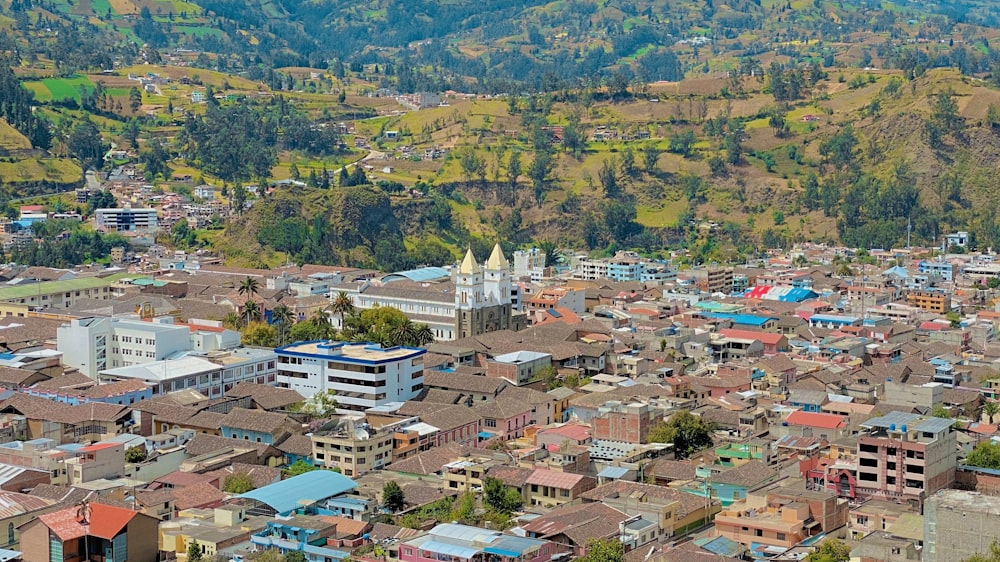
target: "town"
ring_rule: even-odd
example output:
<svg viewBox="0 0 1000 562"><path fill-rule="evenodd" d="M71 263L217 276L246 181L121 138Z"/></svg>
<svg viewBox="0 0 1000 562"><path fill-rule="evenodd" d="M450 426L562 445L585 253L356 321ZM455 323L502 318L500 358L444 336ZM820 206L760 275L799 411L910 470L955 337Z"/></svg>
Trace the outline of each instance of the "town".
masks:
<svg viewBox="0 0 1000 562"><path fill-rule="evenodd" d="M198 221L224 212L208 186L196 188L197 204L134 190L118 170L98 193L77 193L81 200L128 199L160 206L97 207L93 227L130 238L129 248L112 249L110 264L65 268L5 266L0 291L0 485L7 531L3 560L242 560L456 562L819 560L955 561L987 551L1000 534L1000 421L999 262L993 253L977 252L965 231L944 235L938 248L863 249L803 243L738 266L682 267L627 251L603 260L567 249L524 247L507 255L498 243L489 254L394 272L305 264L266 269L230 268L209 251L170 252L154 243L162 221ZM15 250L41 222L81 218L26 204L4 228L4 247Z"/></svg>

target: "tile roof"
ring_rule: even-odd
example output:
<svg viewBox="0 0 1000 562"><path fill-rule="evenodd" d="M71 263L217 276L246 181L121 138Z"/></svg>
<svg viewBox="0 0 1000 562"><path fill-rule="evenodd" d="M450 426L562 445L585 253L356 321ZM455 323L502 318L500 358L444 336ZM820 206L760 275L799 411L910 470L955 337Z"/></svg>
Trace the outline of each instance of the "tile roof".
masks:
<svg viewBox="0 0 1000 562"><path fill-rule="evenodd" d="M591 437L591 427L587 425L575 423L568 423L558 426L541 429L537 432L537 436L549 436L554 435L578 442L584 442Z"/></svg>
<svg viewBox="0 0 1000 562"><path fill-rule="evenodd" d="M689 514L705 508L705 498L665 486L661 486L618 480L601 485L580 495L583 499L593 501L602 501L608 498L629 496L641 502L643 497L657 498L662 500L675 501L680 504L680 508L677 512L678 518L684 518Z"/></svg>
<svg viewBox="0 0 1000 562"><path fill-rule="evenodd" d="M86 389L79 394L89 398L109 398L118 396L132 392L139 392L147 389L148 385L144 381L133 379L128 379L112 383L96 385Z"/></svg>
<svg viewBox="0 0 1000 562"><path fill-rule="evenodd" d="M652 474L657 478L668 480L686 481L695 479L696 475L696 467L693 463L681 461L669 460L656 460L647 472Z"/></svg>
<svg viewBox="0 0 1000 562"><path fill-rule="evenodd" d="M288 417L284 414L275 413L258 410L251 410L243 408L234 408L228 413L223 421L223 426L260 432L269 433L273 433L280 430L284 425L290 421Z"/></svg>
<svg viewBox="0 0 1000 562"><path fill-rule="evenodd" d="M574 544L581 546L588 544L591 540L614 537L619 533L619 524L629 516L620 511L600 503L563 505L523 525L522 529L530 535L546 538L563 534Z"/></svg>
<svg viewBox="0 0 1000 562"><path fill-rule="evenodd" d="M306 435L295 434L290 436L276 447L281 451L285 453L301 457L311 457L313 452L312 445L312 441L310 437Z"/></svg>
<svg viewBox="0 0 1000 562"><path fill-rule="evenodd" d="M525 484L546 486L561 489L571 489L581 482L589 481L593 483L593 478L584 475L555 471L547 469L535 469L525 482Z"/></svg>
<svg viewBox="0 0 1000 562"><path fill-rule="evenodd" d="M340 538L351 538L360 537L368 528L370 523L339 516L320 516L319 519L325 522L334 524L336 527L336 536Z"/></svg>
<svg viewBox="0 0 1000 562"><path fill-rule="evenodd" d="M194 485L172 489L174 496L174 505L177 510L182 510L212 505L220 502L226 498L226 494L221 491L209 482L202 482Z"/></svg>
<svg viewBox="0 0 1000 562"><path fill-rule="evenodd" d="M218 484L220 488L224 485L226 477L236 474L245 474L250 478L255 488L259 488L276 482L281 479L282 473L280 469L272 467L257 465L253 465L242 463L235 463L224 468L206 473L208 475L218 479Z"/></svg>
<svg viewBox="0 0 1000 562"><path fill-rule="evenodd" d="M785 420L788 425L793 425L815 427L825 429L836 429L845 428L847 424L844 416L833 414L818 412L807 412L798 410L791 413Z"/></svg>
<svg viewBox="0 0 1000 562"><path fill-rule="evenodd" d="M243 450L256 450L259 459L274 456L280 456L280 451L270 445L262 443L257 443L245 440L233 439L207 434L198 434L185 445L185 449L188 455L193 456L199 456L215 452L226 449Z"/></svg>
<svg viewBox="0 0 1000 562"><path fill-rule="evenodd" d="M723 329L718 332L725 337L732 338L757 340L767 345L776 345L786 338L783 334L755 331L751 330L729 329Z"/></svg>
<svg viewBox="0 0 1000 562"><path fill-rule="evenodd" d="M499 378L434 371L424 371L424 383L426 387L469 392L495 394L506 387L511 385L506 379Z"/></svg>
<svg viewBox="0 0 1000 562"><path fill-rule="evenodd" d="M469 453L473 448L453 443L442 446L436 447L407 458L392 462L385 470L397 472L424 475L430 475L441 471L444 465Z"/></svg>
<svg viewBox="0 0 1000 562"><path fill-rule="evenodd" d="M137 516L139 512L94 502L88 505L90 513L86 520L80 522L78 514L81 508L71 507L42 515L38 519L57 536L63 541L71 540L87 536L94 536L109 540L113 539L133 518Z"/></svg>
<svg viewBox="0 0 1000 562"><path fill-rule="evenodd" d="M209 482L213 480L213 476L209 474L178 471L168 473L154 480L155 483L161 484L175 488L182 488L205 482Z"/></svg>
<svg viewBox="0 0 1000 562"><path fill-rule="evenodd" d="M27 369L14 368L8 367L0 367L0 385L9 386L23 386L26 382L35 377L39 377L44 378L49 376L40 372Z"/></svg>
<svg viewBox="0 0 1000 562"><path fill-rule="evenodd" d="M531 405L514 398L505 396L502 394L494 400L482 401L475 403L472 409L476 412L483 418L502 420L511 418L531 410Z"/></svg>
<svg viewBox="0 0 1000 562"><path fill-rule="evenodd" d="M759 460L752 460L742 465L728 470L711 477L711 482L721 484L730 484L738 486L752 487L765 482L777 476L778 472Z"/></svg>
<svg viewBox="0 0 1000 562"><path fill-rule="evenodd" d="M0 403L0 410L15 410L30 419L42 419L58 423L77 424L86 421L118 421L132 413L128 407L118 405L95 402L81 404L72 406L56 401L20 393L16 393Z"/></svg>
<svg viewBox="0 0 1000 562"><path fill-rule="evenodd" d="M295 390L276 387L244 381L237 384L230 390L226 392L226 396L239 398L249 396L261 408L267 410L283 409L288 406L302 402L305 398Z"/></svg>
<svg viewBox="0 0 1000 562"><path fill-rule="evenodd" d="M422 402L407 401L396 413L407 416L418 416L421 421L439 429L444 432L470 424L474 424L480 420L480 416L476 410L460 405L456 405Z"/></svg>
<svg viewBox="0 0 1000 562"><path fill-rule="evenodd" d="M523 487L534 471L529 468L497 465L489 468L485 474L490 478L494 478L503 481L506 485L518 488Z"/></svg>
<svg viewBox="0 0 1000 562"><path fill-rule="evenodd" d="M97 384L92 378L82 373L77 372L55 377L48 380L37 383L31 387L36 390L57 391L72 387L87 386L93 386Z"/></svg>
<svg viewBox="0 0 1000 562"><path fill-rule="evenodd" d="M205 429L220 430L228 418L226 414L206 410L197 413L185 421L181 421L175 422L183 425ZM165 421L164 416L156 416L157 421ZM182 416L188 412L178 412ZM182 410L189 410L187 407Z"/></svg>

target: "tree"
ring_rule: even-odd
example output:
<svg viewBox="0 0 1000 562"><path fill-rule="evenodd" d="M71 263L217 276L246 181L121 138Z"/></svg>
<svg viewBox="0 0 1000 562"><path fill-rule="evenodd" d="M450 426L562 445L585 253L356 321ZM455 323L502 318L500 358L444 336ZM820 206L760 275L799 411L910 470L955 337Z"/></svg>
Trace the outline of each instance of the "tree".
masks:
<svg viewBox="0 0 1000 562"><path fill-rule="evenodd" d="M130 447L125 454L125 461L128 463L138 463L146 460L147 454L144 446L138 446Z"/></svg>
<svg viewBox="0 0 1000 562"><path fill-rule="evenodd" d="M394 481L389 480L383 487L382 496L382 502L385 508L391 512L395 513L401 510L405 507L405 496L401 487Z"/></svg>
<svg viewBox="0 0 1000 562"><path fill-rule="evenodd" d="M199 562L203 559L203 555L201 547L195 540L191 540L188 546L187 551L187 562Z"/></svg>
<svg viewBox="0 0 1000 562"><path fill-rule="evenodd" d="M237 494L242 494L255 489L253 481L248 473L238 472L226 476L223 483L223 491L228 493Z"/></svg>
<svg viewBox="0 0 1000 562"><path fill-rule="evenodd" d="M512 151L507 164L507 177L512 187L517 185L518 178L522 172L522 167L520 154L519 150L516 149Z"/></svg>
<svg viewBox="0 0 1000 562"><path fill-rule="evenodd" d="M626 176L633 177L636 175L637 168L636 167L634 150L632 149L631 145L626 145L625 149L622 153L622 162L621 160L622 171Z"/></svg>
<svg viewBox="0 0 1000 562"><path fill-rule="evenodd" d="M261 347L276 347L278 344L278 334L275 328L262 322L255 320L245 321L245 326L242 332L241 341L243 345ZM245 310L250 309L250 304L256 304L251 301L245 306Z"/></svg>
<svg viewBox="0 0 1000 562"><path fill-rule="evenodd" d="M94 123L88 119L84 119L74 126L67 140L67 148L72 156L76 158L84 169L100 169L107 147L104 143L98 129Z"/></svg>
<svg viewBox="0 0 1000 562"><path fill-rule="evenodd" d="M988 423L992 424L995 416L1000 412L1000 406L997 402L991 401L987 401L983 407L983 414L988 417Z"/></svg>
<svg viewBox="0 0 1000 562"><path fill-rule="evenodd" d="M337 315L340 319L340 324L343 328L344 321L344 317L354 313L355 308L352 300L346 291L338 291L338 292L330 305L330 312Z"/></svg>
<svg viewBox="0 0 1000 562"><path fill-rule="evenodd" d="M577 559L585 562L624 562L624 544L616 538L611 539L595 539L590 541L587 546L587 554Z"/></svg>
<svg viewBox="0 0 1000 562"><path fill-rule="evenodd" d="M841 541L836 539L827 539L814 551L805 558L805 562L849 562L851 549L848 545Z"/></svg>
<svg viewBox="0 0 1000 562"><path fill-rule="evenodd" d="M621 192L621 187L619 182L617 160L613 155L610 159L605 159L598 173L598 177L604 191L606 198L612 199L618 197Z"/></svg>
<svg viewBox="0 0 1000 562"><path fill-rule="evenodd" d="M685 131L672 135L669 140L669 151L687 157L691 155L693 146L696 142L696 138L693 131L689 129L685 130Z"/></svg>
<svg viewBox="0 0 1000 562"><path fill-rule="evenodd" d="M996 470L1000 470L1000 445L989 441L983 441L978 444L965 460L966 465Z"/></svg>
<svg viewBox="0 0 1000 562"><path fill-rule="evenodd" d="M292 323L292 312L285 304L278 304L272 311L272 322L277 325L278 339L278 344L282 346L285 342L286 335L289 328Z"/></svg>
<svg viewBox="0 0 1000 562"><path fill-rule="evenodd" d="M134 86L129 89L129 105L132 112L134 113L138 111L142 104L142 92L136 87Z"/></svg>
<svg viewBox="0 0 1000 562"><path fill-rule="evenodd" d="M992 542L988 553L977 553L960 561L962 562L1000 562L1000 545L995 541Z"/></svg>
<svg viewBox="0 0 1000 562"><path fill-rule="evenodd" d="M932 409L931 413L932 417L947 419L952 418L951 412L945 405L939 404Z"/></svg>
<svg viewBox="0 0 1000 562"><path fill-rule="evenodd" d="M713 427L711 423L705 421L687 411L675 413L668 422L659 422L651 427L648 436L648 441L652 443L673 443L676 458L681 459L686 458L695 453L712 445L712 435Z"/></svg>
<svg viewBox="0 0 1000 562"><path fill-rule="evenodd" d="M336 392L333 390L328 390L315 393L304 401L302 411L316 417L324 417L336 411L338 407L338 403L336 399Z"/></svg>
<svg viewBox="0 0 1000 562"><path fill-rule="evenodd" d="M292 477L296 476L317 470L316 466L301 459L282 470L283 475L286 477Z"/></svg>
<svg viewBox="0 0 1000 562"><path fill-rule="evenodd" d="M502 480L487 477L483 489L483 503L493 511L509 515L523 506L523 498L519 492L515 489L506 485Z"/></svg>
<svg viewBox="0 0 1000 562"><path fill-rule="evenodd" d="M238 293L250 300L257 295L260 287L260 283L258 279L248 276L241 281L238 288Z"/></svg>
<svg viewBox="0 0 1000 562"><path fill-rule="evenodd" d="M643 166L646 173L651 174L656 171L659 158L662 152L658 145L654 143L648 143L642 148Z"/></svg>
<svg viewBox="0 0 1000 562"><path fill-rule="evenodd" d="M284 562L307 562L307 559L303 551L295 550L293 551L289 551L284 554L283 559Z"/></svg>

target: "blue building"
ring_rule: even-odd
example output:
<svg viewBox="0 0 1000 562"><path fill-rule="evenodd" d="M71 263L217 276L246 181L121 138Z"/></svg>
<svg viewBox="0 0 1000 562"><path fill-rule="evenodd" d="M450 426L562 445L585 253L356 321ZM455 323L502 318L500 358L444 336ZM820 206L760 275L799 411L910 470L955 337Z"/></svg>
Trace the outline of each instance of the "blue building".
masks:
<svg viewBox="0 0 1000 562"><path fill-rule="evenodd" d="M952 263L944 262L921 260L918 265L918 272L924 274L932 274L940 276L944 280L948 282L953 281L953 268Z"/></svg>
<svg viewBox="0 0 1000 562"><path fill-rule="evenodd" d="M339 473L326 470L315 470L250 491L237 497L248 504L247 515L286 516L293 514L339 515L359 519L367 508L367 503L363 500L347 495L358 487L353 480ZM341 504L353 507L353 512L340 506Z"/></svg>
<svg viewBox="0 0 1000 562"><path fill-rule="evenodd" d="M317 518L311 517L294 516L267 522L266 528L261 532L251 535L250 540L254 547L261 550L276 549L283 555L292 552L302 552L310 562L331 562L335 560L343 560L350 557L351 553L327 547L327 538L333 535L336 531L336 524L323 521Z"/></svg>
<svg viewBox="0 0 1000 562"><path fill-rule="evenodd" d="M252 410L241 408L234 408L226 416L221 425L221 432L223 437L273 445L280 442L298 430L298 425L284 414L269 412L261 410Z"/></svg>
<svg viewBox="0 0 1000 562"><path fill-rule="evenodd" d="M714 312L703 314L707 318L725 320L731 320L733 329L750 329L763 331L773 329L778 319L775 317L750 314L740 314Z"/></svg>

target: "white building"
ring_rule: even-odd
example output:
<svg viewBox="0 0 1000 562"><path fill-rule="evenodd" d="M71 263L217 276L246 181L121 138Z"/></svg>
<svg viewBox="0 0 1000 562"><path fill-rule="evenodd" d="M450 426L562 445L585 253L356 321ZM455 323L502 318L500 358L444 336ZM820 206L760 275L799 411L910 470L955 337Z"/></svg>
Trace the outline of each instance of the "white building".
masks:
<svg viewBox="0 0 1000 562"><path fill-rule="evenodd" d="M295 390L306 397L329 390L335 391L338 404L344 409L361 410L383 405L390 402L401 402L414 399L423 388L424 349L404 347L383 348L378 344L319 341L293 344L276 349L279 367L277 375L278 386Z"/></svg>
<svg viewBox="0 0 1000 562"><path fill-rule="evenodd" d="M177 358L103 370L99 373L99 382L106 383L128 380L142 380L152 388L154 396L182 390L194 390L210 398L219 398L240 382L253 382L259 384L276 384L277 356L272 350L253 348L239 348L229 351L217 351L198 355L188 354Z"/></svg>
<svg viewBox="0 0 1000 562"><path fill-rule="evenodd" d="M158 227L158 218L156 209L148 208L127 208L117 208L97 209L95 213L96 228L101 231L108 232L135 232L142 233L156 231Z"/></svg>
<svg viewBox="0 0 1000 562"><path fill-rule="evenodd" d="M510 266L498 244L483 267L478 264L470 250L457 268L428 267L389 274L376 281L365 281L360 284L332 286L331 296L342 290L348 295L357 311L388 305L399 310L414 322L427 324L433 332L436 340L446 341L504 329L520 329L526 325L526 317L515 313L513 303L519 299L519 286L511 282ZM333 315L332 320L336 328L341 328L339 317Z"/></svg>
<svg viewBox="0 0 1000 562"><path fill-rule="evenodd" d="M217 323L193 320L191 324L175 324L172 317L162 317L146 321L135 318L90 317L74 320L57 328L57 349L62 352L64 363L93 378L104 370L143 364L163 360L174 354L185 352L210 352L238 347L240 343L240 333L222 327Z"/></svg>
<svg viewBox="0 0 1000 562"><path fill-rule="evenodd" d="M513 272L515 278L529 277L533 283L539 283L544 277L548 276L545 266L547 258L546 253L537 248L533 248L529 250L519 250L514 252L514 261Z"/></svg>

